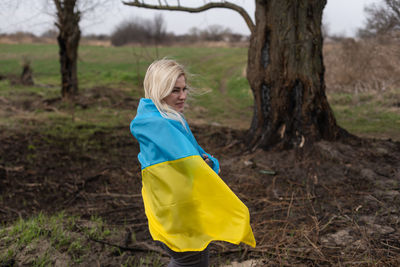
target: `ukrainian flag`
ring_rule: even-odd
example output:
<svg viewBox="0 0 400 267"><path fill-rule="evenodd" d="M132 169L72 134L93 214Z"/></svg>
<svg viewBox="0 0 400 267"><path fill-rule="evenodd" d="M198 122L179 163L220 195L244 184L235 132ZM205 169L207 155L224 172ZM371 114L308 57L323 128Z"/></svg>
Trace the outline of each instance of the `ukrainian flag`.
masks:
<svg viewBox="0 0 400 267"><path fill-rule="evenodd" d="M203 251L211 241L218 240L225 241L236 244L242 242L254 247L256 245L250 224L249 212L247 208L222 180L217 174L219 170L218 160L205 152L198 144L185 120L185 128L181 122L162 117L151 99L141 98L136 115L130 126L131 132L139 142L140 150L138 157L142 167L142 194L150 232L154 240L162 241L171 249L177 252L194 251ZM213 163L213 169L206 163L200 155L207 154Z"/></svg>

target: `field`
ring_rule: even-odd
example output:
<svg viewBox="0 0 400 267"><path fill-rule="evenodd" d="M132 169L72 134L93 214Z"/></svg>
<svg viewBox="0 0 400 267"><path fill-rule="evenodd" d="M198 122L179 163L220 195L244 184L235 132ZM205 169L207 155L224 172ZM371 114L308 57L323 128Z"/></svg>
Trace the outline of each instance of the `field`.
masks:
<svg viewBox="0 0 400 267"><path fill-rule="evenodd" d="M150 238L140 193L141 186L140 169L137 159L138 145L129 132L129 123L134 116L138 101L143 95L141 84L147 65L157 57L175 58L189 68L192 89L186 116L199 143L221 161L223 179L250 209L252 226L258 244L255 249L216 242L211 245L211 265L222 266L238 262L261 266L396 266L400 263L400 90L398 61L398 50L388 45L376 52L374 45L349 43L326 44L324 52L328 98L340 126L362 138L342 143L318 142L311 150L265 151L246 152L242 141L250 124L254 102L245 75L247 50L243 48L215 47L121 47L81 46L79 50L79 71L80 93L74 102L62 101L60 97L60 80L57 45L51 44L0 44L0 222L0 266L164 266L169 258ZM27 60L32 66L35 86L22 86L18 81L22 63ZM358 53L355 58L349 60L348 52ZM369 70L375 65L380 71Z"/></svg>

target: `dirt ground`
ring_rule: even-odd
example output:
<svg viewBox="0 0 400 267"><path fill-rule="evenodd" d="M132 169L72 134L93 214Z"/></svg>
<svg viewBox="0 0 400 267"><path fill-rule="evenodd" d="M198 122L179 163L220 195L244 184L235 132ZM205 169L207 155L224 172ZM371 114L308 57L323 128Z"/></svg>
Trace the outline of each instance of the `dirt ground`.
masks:
<svg viewBox="0 0 400 267"><path fill-rule="evenodd" d="M400 266L400 143L389 140L355 139L335 143L320 141L311 147L280 151L268 151L258 150L252 153L247 152L243 141L247 132L230 128L205 125L190 125L201 146L221 160L221 177L250 209L252 227L257 241L257 247L235 246L221 242L214 242L211 247L211 264L218 266L231 261L242 262L251 260L251 266ZM89 137L94 143L84 144L77 138L44 135L34 127L19 129L0 129L0 222L5 224L43 212L50 215L64 210L67 214L77 215L84 221L94 215L101 217L111 226L121 229L121 235L101 242L92 239L91 254L81 266L120 266L123 256L151 251L160 252L149 235L140 192L141 188L140 166L137 159L138 143L131 135L128 124L120 127L111 127L96 131ZM35 98L29 103L5 103L3 98L3 116L7 112L6 108L33 110L39 104L51 107L58 103ZM115 244L127 253L106 253L107 247ZM137 242L126 242L126 233L134 232ZM16 266L23 266L21 258L15 258ZM161 262L166 263L169 259L161 254ZM58 260L68 256L58 255ZM133 100L127 99L131 105Z"/></svg>

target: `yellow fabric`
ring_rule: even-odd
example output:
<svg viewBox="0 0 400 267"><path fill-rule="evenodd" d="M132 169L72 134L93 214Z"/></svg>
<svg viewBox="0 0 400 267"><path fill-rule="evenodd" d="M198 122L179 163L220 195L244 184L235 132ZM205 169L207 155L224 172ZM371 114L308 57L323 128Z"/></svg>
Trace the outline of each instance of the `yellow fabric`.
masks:
<svg viewBox="0 0 400 267"><path fill-rule="evenodd" d="M254 247L256 243L250 225L249 212L247 208L212 169L208 166L200 156L190 156L182 159L165 162L150 166L142 170L142 177L143 185L142 192L146 214L148 219L150 232L154 240L159 240L176 252L193 251L203 251L211 241L216 240L225 241L236 244L242 242Z"/></svg>

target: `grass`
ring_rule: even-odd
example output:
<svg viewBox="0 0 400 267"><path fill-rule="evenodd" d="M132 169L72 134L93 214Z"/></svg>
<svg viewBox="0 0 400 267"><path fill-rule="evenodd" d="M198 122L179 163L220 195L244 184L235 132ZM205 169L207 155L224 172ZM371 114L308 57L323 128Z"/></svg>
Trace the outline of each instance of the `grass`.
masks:
<svg viewBox="0 0 400 267"><path fill-rule="evenodd" d="M167 57L176 59L188 67L189 72L194 74L191 78L191 85L196 89L188 101L191 108L185 114L191 122L214 123L244 129L249 127L253 110L253 98L247 80L243 75L246 65L247 52L246 48L184 47L159 47L158 52L159 57ZM79 72L80 92L84 93L93 88L120 90L127 96L136 98L143 97L141 83L148 65L156 56L156 49L152 47L104 47L83 45L79 49L79 59L78 64ZM365 92L357 95L332 91L328 89L328 96L339 125L357 135L398 139L400 128L398 108L400 89L383 92ZM60 80L57 45L23 44L16 45L0 44L0 74L18 76L21 70L21 64L25 57L31 61L36 85L31 87L11 86L7 80L0 80L0 96L20 102L34 98L58 98ZM38 124L62 126L66 122L67 131L89 124L92 128L122 125L128 125L134 114L135 108L116 110L112 107L100 105L86 109L63 105L57 113L50 113L39 109L23 116L5 117L0 118L0 125L7 127L16 127L29 121L36 120Z"/></svg>
<svg viewBox="0 0 400 267"><path fill-rule="evenodd" d="M122 266L164 266L159 254L152 252L141 254L127 254L127 252L121 250L116 246L112 246L113 240L123 240L124 229L111 229L107 225L100 217L93 216L88 220L86 220L60 212L51 216L45 215L42 213L30 218L21 219L9 225L5 225L0 228L0 266L8 266L14 261L31 266L53 266L56 262L61 260L64 265L69 266L73 266L90 263L97 260L96 255L91 255L90 251L95 251L109 258L113 255L115 262L120 262ZM97 242L96 240L111 242L109 246L105 246ZM132 241L136 242L133 232Z"/></svg>
<svg viewBox="0 0 400 267"><path fill-rule="evenodd" d="M362 136L381 138L391 138L395 140L399 140L400 128L400 117L399 108L395 106L400 102L400 89L394 89L387 92L376 93L372 91L368 92L360 93L356 95L348 93L331 93L328 98L334 111L338 124L350 132L357 135Z"/></svg>
<svg viewBox="0 0 400 267"><path fill-rule="evenodd" d="M48 217L41 213L39 213L36 217L25 219L20 219L11 226L0 229L0 238L2 241L1 251L5 251L4 248L8 248L4 254L0 256L0 262L6 262L11 259L17 257L21 254L36 252L37 257L29 261L34 266L47 266L50 262L49 256L56 250L60 251L69 249L75 241L72 241L72 236L66 231L71 228L74 222L74 218L72 217L67 218L63 213L58 214L52 217Z"/></svg>
<svg viewBox="0 0 400 267"><path fill-rule="evenodd" d="M13 104L0 115L0 129L21 129L34 128L42 133L43 138L51 142L58 140L48 137L71 138L76 139L82 150L98 149L99 141L91 139L96 131L106 132L117 126L128 126L135 113L135 107L120 106L119 101L129 97L138 98L144 95L139 81L144 75L147 66L155 57L155 48L127 47L108 47L80 46L79 71L80 93L92 102L86 107L78 106L68 102L58 102L52 112L47 111L42 104L43 100L60 97L60 80L58 60L58 48L54 45L44 45L30 44L12 45L0 44L0 74L18 76L21 70L21 63L25 57L31 61L36 85L31 87L13 85L7 80L0 80L0 105L7 105L7 101ZM189 101L190 108L186 114L189 120L207 123L216 123L236 128L245 128L249 127L252 114L253 98L247 81L243 74L246 64L247 50L243 48L225 48L163 47L158 50L160 57L174 58L185 64L193 75L191 83L195 89ZM34 217L22 219L0 229L0 265L12 259L24 257L31 266L45 266L54 264L54 258L65 251L72 266L83 262L92 243L90 239L102 240L112 237L116 232L112 229L108 229L100 217L93 217L83 225L78 224L79 218L60 213L49 217L41 213ZM355 94L332 91L327 92L329 101L333 109L339 125L356 135L399 140L400 132L400 88L381 92L372 91ZM127 256L122 262L122 266L140 266L144 265L161 266L160 256L148 255L144 257ZM32 162L37 152L34 143L29 143L28 148ZM114 248L108 252L123 257L125 253ZM25 102L33 102L31 109L22 108ZM32 251L36 251L37 258L29 256ZM94 100L94 93L99 93L99 98Z"/></svg>
<svg viewBox="0 0 400 267"><path fill-rule="evenodd" d="M12 259L17 259L21 262L27 262L33 266L46 266L54 264L55 257L65 252L69 257L70 263L80 263L84 261L88 251L90 251L91 243L89 239L104 240L116 231L108 228L101 219L97 217L93 217L88 221L83 221L77 217L68 215L68 216L62 212L52 216L48 216L41 213L34 217L25 219L20 219L11 225L0 228L0 254L0 265ZM32 257L33 253L36 257Z"/></svg>

